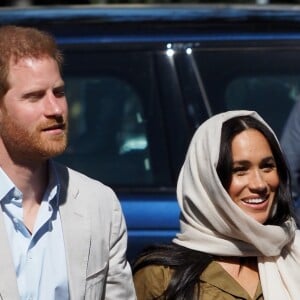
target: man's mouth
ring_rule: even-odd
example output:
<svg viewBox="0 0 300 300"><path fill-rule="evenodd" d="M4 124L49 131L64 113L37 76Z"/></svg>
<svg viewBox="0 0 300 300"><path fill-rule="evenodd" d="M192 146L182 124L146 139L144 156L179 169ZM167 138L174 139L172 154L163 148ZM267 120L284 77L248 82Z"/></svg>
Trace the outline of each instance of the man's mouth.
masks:
<svg viewBox="0 0 300 300"><path fill-rule="evenodd" d="M42 131L46 131L61 130L65 130L66 128L66 124L64 123L60 124L55 124L42 129Z"/></svg>

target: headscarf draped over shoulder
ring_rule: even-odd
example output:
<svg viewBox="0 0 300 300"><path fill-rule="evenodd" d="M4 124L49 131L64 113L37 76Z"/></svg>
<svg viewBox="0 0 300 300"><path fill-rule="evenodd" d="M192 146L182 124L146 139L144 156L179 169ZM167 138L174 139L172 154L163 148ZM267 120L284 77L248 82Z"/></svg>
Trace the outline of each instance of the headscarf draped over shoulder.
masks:
<svg viewBox="0 0 300 300"><path fill-rule="evenodd" d="M255 111L230 111L213 116L201 125L194 134L187 153L186 158L179 175L177 186L177 197L181 212L180 223L180 230L173 242L188 248L215 255L228 256L257 256L259 263L259 271L265 299L269 300L280 299L291 299L296 300L300 293L300 286L298 282L300 278L300 240L299 233L292 218L280 226L261 224L241 210L232 200L222 185L216 170L219 158L221 134L223 123L232 118L243 116L251 116L267 126L277 140L273 131L269 126Z"/></svg>

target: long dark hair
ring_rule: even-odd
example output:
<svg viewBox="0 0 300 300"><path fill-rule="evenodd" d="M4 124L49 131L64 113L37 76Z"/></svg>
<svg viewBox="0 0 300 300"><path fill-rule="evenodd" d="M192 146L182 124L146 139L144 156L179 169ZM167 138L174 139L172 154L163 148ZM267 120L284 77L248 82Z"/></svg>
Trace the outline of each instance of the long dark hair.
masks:
<svg viewBox="0 0 300 300"><path fill-rule="evenodd" d="M204 270L214 258L210 254L192 250L175 244L170 244L151 247L145 250L133 264L133 273L135 273L140 269L148 265L159 265L168 266L174 271L172 275L171 280L167 288L164 292L157 300L161 299L168 300L189 300L194 299L200 291L199 277ZM277 205L277 209L274 215L271 216L267 222L269 224L280 225L290 217L293 213L291 207L292 202L290 184L290 176L286 163L279 145L275 137L268 127L256 119L250 116L240 116L229 120L224 123L222 127L220 150L217 168L218 175L225 189L228 190L232 177L232 155L231 146L233 138L242 131L251 128L258 130L265 136L269 144L276 163L280 183L275 198Z"/></svg>
<svg viewBox="0 0 300 300"><path fill-rule="evenodd" d="M276 163L279 179L279 185L274 201L277 206L276 212L267 220L266 224L280 225L290 217L293 215L292 204L292 198L290 184L290 174L284 157L279 144L270 129L258 120L250 116L240 116L228 120L222 125L221 144L217 168L218 175L225 189L228 190L232 177L232 154L231 147L233 138L238 134L247 129L255 129L262 133L267 140L270 147Z"/></svg>
<svg viewBox="0 0 300 300"><path fill-rule="evenodd" d="M183 247L174 243L166 245L157 245L151 246L143 251L140 255L137 260L132 263L132 270L134 274L143 267L150 265L161 265L170 267L173 271L172 277L168 286L161 296L155 299L174 300L190 300L195 299L195 295L199 294L199 276L213 259L211 255Z"/></svg>

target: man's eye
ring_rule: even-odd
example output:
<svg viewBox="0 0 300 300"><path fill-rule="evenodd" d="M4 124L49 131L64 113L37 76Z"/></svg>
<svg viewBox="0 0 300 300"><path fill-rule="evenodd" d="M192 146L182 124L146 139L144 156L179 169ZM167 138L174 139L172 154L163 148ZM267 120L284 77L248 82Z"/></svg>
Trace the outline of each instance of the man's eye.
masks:
<svg viewBox="0 0 300 300"><path fill-rule="evenodd" d="M66 96L65 95L65 90L62 88L58 89L55 89L53 92L53 94L56 95L54 96L58 98Z"/></svg>
<svg viewBox="0 0 300 300"><path fill-rule="evenodd" d="M24 98L25 99L32 101L36 101L40 99L44 96L44 92L33 92L35 93L30 93L25 95Z"/></svg>

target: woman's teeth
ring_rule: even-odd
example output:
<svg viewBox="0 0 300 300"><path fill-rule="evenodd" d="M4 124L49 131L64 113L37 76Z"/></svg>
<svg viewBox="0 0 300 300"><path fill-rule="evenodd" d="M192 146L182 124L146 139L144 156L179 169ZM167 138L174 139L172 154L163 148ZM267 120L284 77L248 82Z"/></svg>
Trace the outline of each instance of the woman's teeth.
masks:
<svg viewBox="0 0 300 300"><path fill-rule="evenodd" d="M252 199L242 200L246 203L251 204L258 204L262 203L267 199L265 198L254 198L256 199Z"/></svg>

